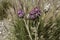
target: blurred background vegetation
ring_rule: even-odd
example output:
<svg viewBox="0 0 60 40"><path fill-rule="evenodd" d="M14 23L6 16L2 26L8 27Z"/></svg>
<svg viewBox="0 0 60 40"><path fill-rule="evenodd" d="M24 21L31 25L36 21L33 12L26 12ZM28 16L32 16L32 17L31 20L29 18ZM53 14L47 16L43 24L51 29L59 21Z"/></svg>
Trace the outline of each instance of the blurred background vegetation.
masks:
<svg viewBox="0 0 60 40"><path fill-rule="evenodd" d="M6 1L8 0L3 0L5 1L1 1L0 4L0 20L4 20L2 19L7 18L8 15L7 12L6 12L9 7L10 6L12 5L8 2Z"/></svg>

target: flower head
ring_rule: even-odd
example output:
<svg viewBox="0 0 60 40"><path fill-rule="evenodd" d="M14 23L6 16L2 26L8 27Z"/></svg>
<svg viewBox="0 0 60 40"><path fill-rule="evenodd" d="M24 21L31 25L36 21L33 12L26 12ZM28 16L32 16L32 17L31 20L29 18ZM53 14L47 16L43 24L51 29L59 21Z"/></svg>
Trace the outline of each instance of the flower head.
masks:
<svg viewBox="0 0 60 40"><path fill-rule="evenodd" d="M30 13L30 19L34 19L40 16L41 14L40 9L37 7L33 9Z"/></svg>
<svg viewBox="0 0 60 40"><path fill-rule="evenodd" d="M20 17L24 17L24 11L20 10L18 12L18 16Z"/></svg>

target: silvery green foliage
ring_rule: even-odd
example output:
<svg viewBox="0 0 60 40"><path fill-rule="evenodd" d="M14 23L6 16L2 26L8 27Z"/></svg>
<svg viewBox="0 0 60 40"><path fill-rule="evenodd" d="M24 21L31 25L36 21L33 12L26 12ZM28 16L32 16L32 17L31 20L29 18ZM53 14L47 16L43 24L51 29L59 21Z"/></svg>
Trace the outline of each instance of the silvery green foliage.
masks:
<svg viewBox="0 0 60 40"><path fill-rule="evenodd" d="M45 3L44 5L44 9L45 13L49 11L50 7L51 4L49 3Z"/></svg>

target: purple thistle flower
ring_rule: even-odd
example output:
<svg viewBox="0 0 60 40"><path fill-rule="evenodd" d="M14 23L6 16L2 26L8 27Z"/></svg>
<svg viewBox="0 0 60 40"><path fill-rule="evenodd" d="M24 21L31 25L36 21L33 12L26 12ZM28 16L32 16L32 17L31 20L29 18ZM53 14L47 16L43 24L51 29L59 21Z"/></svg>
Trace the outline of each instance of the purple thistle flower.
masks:
<svg viewBox="0 0 60 40"><path fill-rule="evenodd" d="M40 16L41 14L40 9L37 7L33 9L30 13L30 18L33 19L34 19Z"/></svg>
<svg viewBox="0 0 60 40"><path fill-rule="evenodd" d="M20 10L18 12L18 16L20 17L24 17L24 11Z"/></svg>

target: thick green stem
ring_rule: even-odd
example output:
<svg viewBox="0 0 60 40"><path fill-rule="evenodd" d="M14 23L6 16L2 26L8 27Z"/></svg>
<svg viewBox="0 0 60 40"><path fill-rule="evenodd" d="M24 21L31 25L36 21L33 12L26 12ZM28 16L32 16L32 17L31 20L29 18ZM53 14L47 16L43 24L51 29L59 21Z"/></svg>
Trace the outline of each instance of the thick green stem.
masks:
<svg viewBox="0 0 60 40"><path fill-rule="evenodd" d="M29 25L28 27L29 21L27 19L27 25L25 20L24 18L25 26L29 35L29 38L32 40L33 40L31 34L29 30Z"/></svg>

